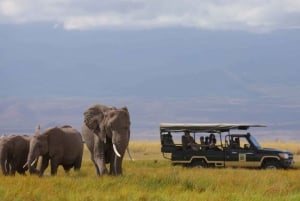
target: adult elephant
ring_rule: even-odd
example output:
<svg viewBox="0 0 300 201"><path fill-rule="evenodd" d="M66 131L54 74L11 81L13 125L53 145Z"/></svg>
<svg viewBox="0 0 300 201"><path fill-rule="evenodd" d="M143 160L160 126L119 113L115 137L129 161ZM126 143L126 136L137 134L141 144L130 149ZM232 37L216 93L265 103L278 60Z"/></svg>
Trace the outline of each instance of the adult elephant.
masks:
<svg viewBox="0 0 300 201"><path fill-rule="evenodd" d="M55 127L47 129L41 134L35 134L32 138L30 142L30 146L28 155L27 162L28 167L31 174L36 172L35 168L32 165L38 158L40 155L42 157L42 161L39 170L38 169L39 176L42 176L50 161L51 169L51 175L56 175L57 171L59 165L62 165L65 171L68 172L73 166L75 170L80 170L82 161L83 149L83 144L81 136L79 132L75 129L70 126L64 126L62 127Z"/></svg>
<svg viewBox="0 0 300 201"><path fill-rule="evenodd" d="M0 159L1 167L3 175L13 175L17 172L20 174L24 174L27 169L27 167L23 167L26 162L28 153L29 151L29 147L30 137L25 135L12 135L14 136L10 136L2 137L0 141Z"/></svg>
<svg viewBox="0 0 300 201"><path fill-rule="evenodd" d="M91 159L95 165L96 173L99 176L108 173L108 169L106 168L106 164L109 163L110 167L109 173L112 175L118 175L122 174L122 163L126 148L127 149L130 137L130 116L127 107L120 108L118 109L114 107L111 108L106 106L97 104L87 109L84 113L84 123L82 129L82 134L86 144L91 154Z"/></svg>

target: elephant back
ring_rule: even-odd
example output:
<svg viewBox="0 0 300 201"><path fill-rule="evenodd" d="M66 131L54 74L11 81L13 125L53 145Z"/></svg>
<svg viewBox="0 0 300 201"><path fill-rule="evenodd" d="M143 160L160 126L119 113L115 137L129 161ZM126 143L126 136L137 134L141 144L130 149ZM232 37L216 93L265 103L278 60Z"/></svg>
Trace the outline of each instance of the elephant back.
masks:
<svg viewBox="0 0 300 201"><path fill-rule="evenodd" d="M58 145L63 144L63 146L67 146L68 144L65 142L69 141L78 143L82 143L82 139L80 133L76 129L69 126L65 127L55 127L46 131L46 132L41 134L41 135L45 135L48 139L48 144L56 144Z"/></svg>
<svg viewBox="0 0 300 201"><path fill-rule="evenodd" d="M74 128L70 127L62 127L61 129L63 133L65 136L65 140L75 140L73 141L79 144L82 144L83 142L82 137L79 131Z"/></svg>

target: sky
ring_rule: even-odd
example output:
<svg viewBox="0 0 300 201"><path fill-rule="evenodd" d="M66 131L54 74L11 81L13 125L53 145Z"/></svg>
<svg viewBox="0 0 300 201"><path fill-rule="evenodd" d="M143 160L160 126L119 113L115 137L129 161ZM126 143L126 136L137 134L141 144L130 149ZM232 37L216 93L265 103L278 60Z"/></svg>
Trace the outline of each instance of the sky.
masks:
<svg viewBox="0 0 300 201"><path fill-rule="evenodd" d="M216 122L237 123L241 122L267 124L266 128L252 130L256 137L266 140L300 141L299 131L300 127L300 83L299 79L300 37L300 2L296 0L270 0L266 1L246 0L189 0L185 1L147 0L105 0L101 1L55 0L38 2L31 0L0 0L0 134L14 133L32 133L36 125L40 124L42 129L51 126L70 124L80 130L83 119L82 113L90 106L96 103L119 107L128 106L131 115L132 139L143 140L159 140L159 122L187 122L212 123Z"/></svg>

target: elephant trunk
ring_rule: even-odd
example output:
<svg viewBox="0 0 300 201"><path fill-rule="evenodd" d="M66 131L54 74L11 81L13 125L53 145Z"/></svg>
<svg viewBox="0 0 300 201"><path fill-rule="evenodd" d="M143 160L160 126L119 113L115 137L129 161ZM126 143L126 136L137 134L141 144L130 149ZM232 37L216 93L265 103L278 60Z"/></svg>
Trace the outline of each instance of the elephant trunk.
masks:
<svg viewBox="0 0 300 201"><path fill-rule="evenodd" d="M116 155L114 157L114 162L113 160L114 165L113 166L113 175L122 175L122 166L123 156L119 157Z"/></svg>
<svg viewBox="0 0 300 201"><path fill-rule="evenodd" d="M27 161L25 165L28 166L28 171L29 169L30 174L34 174L38 172L36 168L36 165L38 160L38 156L35 156L37 155L32 152L34 151L30 151L28 155Z"/></svg>
<svg viewBox="0 0 300 201"><path fill-rule="evenodd" d="M26 163L28 167L30 174L37 174L39 172L36 168L38 159L36 158L30 163L28 162Z"/></svg>
<svg viewBox="0 0 300 201"><path fill-rule="evenodd" d="M122 173L122 163L124 155L128 145L128 140L127 136L125 136L119 137L121 136L114 138L112 139L114 155L113 160L113 166L112 164L113 169L112 171L113 175L121 175ZM117 133L112 133L115 134Z"/></svg>

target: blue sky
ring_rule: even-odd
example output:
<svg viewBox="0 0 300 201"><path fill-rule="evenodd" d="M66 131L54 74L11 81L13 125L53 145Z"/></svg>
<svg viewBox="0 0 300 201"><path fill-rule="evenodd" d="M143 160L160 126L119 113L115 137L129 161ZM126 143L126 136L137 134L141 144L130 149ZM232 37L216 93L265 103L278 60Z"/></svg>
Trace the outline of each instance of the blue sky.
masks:
<svg viewBox="0 0 300 201"><path fill-rule="evenodd" d="M214 1L172 1L172 5L167 1L132 1L79 1L57 0L37 2L30 0L1 0L0 6L0 133L17 132L33 132L35 124L41 124L42 128L59 124L70 124L80 130L83 111L92 104L99 103L120 107L126 104L131 112L133 139L155 140L158 136L158 126L160 122L246 122L268 124L267 129L259 130L264 139L270 140L277 139L300 140L297 134L300 127L300 83L299 79L300 37L300 2L291 0L283 1L218 0Z"/></svg>

